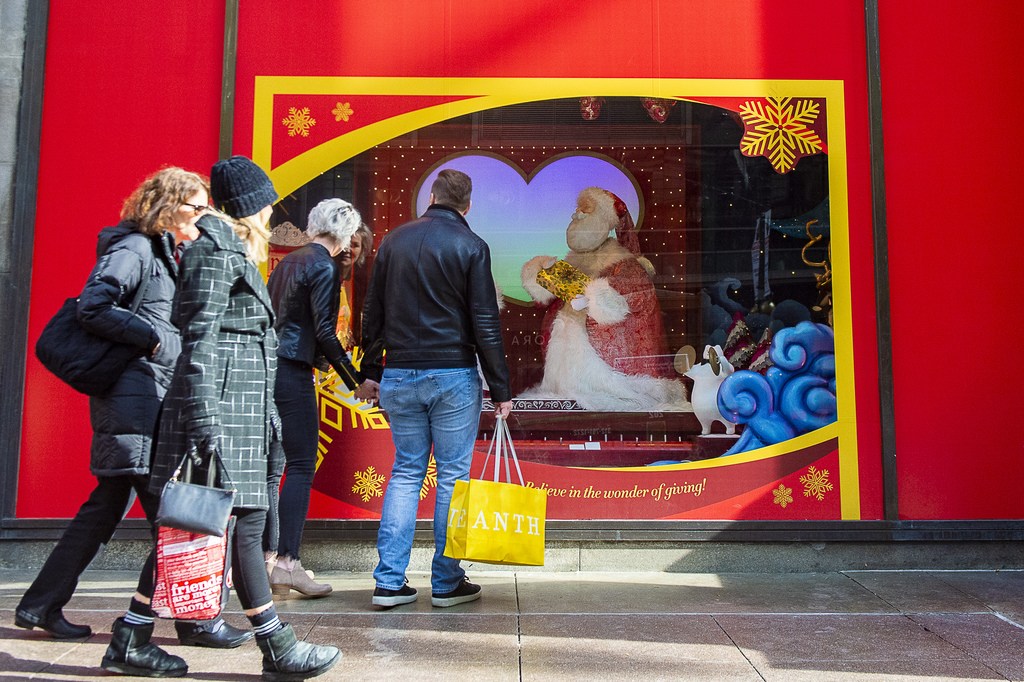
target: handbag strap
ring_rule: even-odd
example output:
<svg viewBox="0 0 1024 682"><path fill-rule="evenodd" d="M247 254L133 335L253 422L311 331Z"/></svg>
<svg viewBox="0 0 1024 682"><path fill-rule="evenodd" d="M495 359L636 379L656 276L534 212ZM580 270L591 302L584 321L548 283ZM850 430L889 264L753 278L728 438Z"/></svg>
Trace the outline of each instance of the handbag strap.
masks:
<svg viewBox="0 0 1024 682"><path fill-rule="evenodd" d="M148 268L144 268L142 281L140 285L137 289L130 309L133 315L137 314L149 285L151 277L149 272L147 272ZM152 263L151 259L148 263Z"/></svg>
<svg viewBox="0 0 1024 682"><path fill-rule="evenodd" d="M137 314L139 307L140 307L150 283L151 277L151 270L154 257L152 254L153 247L152 240L139 232L138 234L147 241L149 248L149 257L143 260L142 276L138 287L132 301L130 309L133 315Z"/></svg>
<svg viewBox="0 0 1024 682"><path fill-rule="evenodd" d="M210 465L207 469L207 476L206 485L209 487L216 487L216 473L214 463L221 474L222 489L235 490L234 485L223 462L219 453L215 452L211 457ZM186 453L173 472L170 480L175 481L180 481L184 483L191 483L193 468L193 461L190 454Z"/></svg>
<svg viewBox="0 0 1024 682"><path fill-rule="evenodd" d="M513 483L509 465L510 460L514 463L516 472L518 476L520 485L525 485L525 482L506 419L500 416L496 416L494 436L488 450L481 475L481 481L486 475L487 468L493 451L495 458L493 472L493 482L501 482L501 476L500 463L504 461L505 477L506 482Z"/></svg>
<svg viewBox="0 0 1024 682"><path fill-rule="evenodd" d="M136 232L125 238L130 240L136 236L146 240L149 248L146 252L148 257L143 256L143 264L139 286L137 287L129 309L134 316L140 308L150 283L152 264L155 258L153 254L153 247L151 239L141 233ZM85 286L88 286L88 281L92 278L96 266L90 274ZM82 294L79 294L74 300L80 300Z"/></svg>

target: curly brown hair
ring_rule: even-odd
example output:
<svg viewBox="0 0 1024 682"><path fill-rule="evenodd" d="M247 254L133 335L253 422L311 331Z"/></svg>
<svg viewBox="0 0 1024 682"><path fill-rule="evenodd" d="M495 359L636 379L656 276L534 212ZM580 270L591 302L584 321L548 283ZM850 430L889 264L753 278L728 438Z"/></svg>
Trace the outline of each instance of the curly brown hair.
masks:
<svg viewBox="0 0 1024 682"><path fill-rule="evenodd" d="M174 222L173 215L192 195L201 190L209 194L209 182L204 176L178 167L165 167L152 174L141 183L124 202L121 212L121 219L137 222L139 232L148 235L157 235L170 229Z"/></svg>

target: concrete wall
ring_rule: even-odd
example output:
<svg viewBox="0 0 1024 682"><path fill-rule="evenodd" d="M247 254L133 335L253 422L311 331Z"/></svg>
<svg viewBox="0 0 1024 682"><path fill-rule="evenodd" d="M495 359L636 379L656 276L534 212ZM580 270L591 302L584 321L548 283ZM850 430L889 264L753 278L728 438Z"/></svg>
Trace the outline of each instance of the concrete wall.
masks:
<svg viewBox="0 0 1024 682"><path fill-rule="evenodd" d="M18 159L19 146L26 149L28 140L38 141L38 124L27 126L20 122L27 119L22 114L33 114L28 119L38 121L41 97L42 73L28 74L25 70L29 25L29 2L35 3L31 9L39 37L34 47L43 47L47 4L42 0L0 0L0 317L6 330L0 339L0 386L4 386L4 394L0 399L0 479L0 513L10 514L13 509L16 488L21 407L23 395L24 361L28 303L28 277L31 267L30 259L35 180L33 170L38 167L37 157ZM34 85L29 90L32 103L22 112L22 95L28 82Z"/></svg>
<svg viewBox="0 0 1024 682"><path fill-rule="evenodd" d="M11 271L11 243L14 179L17 146L18 116L22 78L22 67L25 48L25 19L28 0L0 0L0 276L7 277Z"/></svg>
<svg viewBox="0 0 1024 682"><path fill-rule="evenodd" d="M569 542L547 541L544 567L513 567L464 562L474 572L502 570L557 572L592 571L642 571L688 573L796 573L856 570L1019 570L1024 568L1019 542L715 542ZM330 571L371 572L378 560L374 540L341 538L331 541L303 542L303 562L318 572ZM89 568L104 570L138 570L151 545L145 540L114 540L103 548ZM52 542L9 540L3 543L4 552L0 553L0 569L35 569L42 565L53 546ZM433 553L432 538L418 537L412 552L409 570L429 572Z"/></svg>

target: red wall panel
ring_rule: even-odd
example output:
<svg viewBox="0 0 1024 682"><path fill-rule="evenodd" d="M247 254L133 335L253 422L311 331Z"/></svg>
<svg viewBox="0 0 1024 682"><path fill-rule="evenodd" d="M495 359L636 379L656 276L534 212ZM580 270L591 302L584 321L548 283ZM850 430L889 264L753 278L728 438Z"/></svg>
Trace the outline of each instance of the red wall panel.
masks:
<svg viewBox="0 0 1024 682"><path fill-rule="evenodd" d="M557 5L541 0L527 0L495 11L493 3L432 0L412 6L401 2L335 4L331 9L310 5L288 7L286 21L267 20L284 12L271 0L251 0L244 5L239 27L238 114L235 124L235 150L251 153L253 93L256 76L278 75L486 77L831 79L845 82L851 260L857 376L861 503L862 518L882 517L881 461L870 188L864 4L851 0L824 4L808 0L677 3L669 0L617 0Z"/></svg>
<svg viewBox="0 0 1024 682"><path fill-rule="evenodd" d="M1024 410L1021 364L1012 353L1024 329L1018 305L1024 237L1014 213L1021 182L1011 145L1024 98L1021 68L1024 56L1018 28L1024 23L1024 4L997 0L970 3L879 2L890 276L900 516L912 519L1020 518L1024 513L1019 481L1024 474L1024 436L1011 425Z"/></svg>
<svg viewBox="0 0 1024 682"><path fill-rule="evenodd" d="M1024 96L1019 73L1022 51L1014 31L1024 17L1019 4L985 0L962 12L960 3L880 3L883 99L900 511L903 518L1017 518L1023 512L1015 481L1022 475L1024 441L1001 425L1024 407L1018 385L1022 372L1010 352L1023 328L1012 298L1021 282L1015 258L1024 241L1008 209L1019 190L1006 145ZM846 86L851 245L864 517L878 517L881 509L865 81L863 4L856 2L630 2L598 2L570 8L529 0L496 13L493 3L319 3L284 7L269 0L250 0L242 5L235 149L247 153L251 148L253 83L256 75L289 75L841 79ZM56 0L51 3L29 335L30 344L63 298L75 291L92 265L96 231L116 220L119 202L144 175L165 163L206 171L217 153L223 7L218 1L174 6L151 0L124 5ZM89 434L86 401L54 380L29 357L17 512L19 516L68 516L75 511L91 481L86 469Z"/></svg>
<svg viewBox="0 0 1024 682"><path fill-rule="evenodd" d="M206 174L217 157L224 11L222 2L168 3L161 0L141 0L130 3L59 1L50 2L28 345L31 349L44 324L67 296L76 296L95 260L96 235L103 226L117 223L121 202L146 175L164 165L179 165ZM30 353L28 358L17 508L20 517L64 517L73 515L94 483L88 469L89 429L87 399L69 389L49 374Z"/></svg>

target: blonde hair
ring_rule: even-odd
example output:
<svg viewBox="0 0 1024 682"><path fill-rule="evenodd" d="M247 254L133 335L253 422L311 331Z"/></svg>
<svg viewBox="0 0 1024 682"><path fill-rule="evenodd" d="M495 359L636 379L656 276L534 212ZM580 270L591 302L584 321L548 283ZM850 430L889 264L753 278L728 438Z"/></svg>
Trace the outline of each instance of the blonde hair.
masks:
<svg viewBox="0 0 1024 682"><path fill-rule="evenodd" d="M148 176L125 200L121 210L121 219L136 222L139 232L152 236L168 231L175 223L174 214L188 199L199 191L203 191L209 194L210 189L207 179L199 174L176 167L165 167Z"/></svg>
<svg viewBox="0 0 1024 682"><path fill-rule="evenodd" d="M353 265L362 267L367 259L369 253L372 252L374 244L374 236L371 228L365 222L361 222L353 237L360 237L360 242L361 250L359 259Z"/></svg>
<svg viewBox="0 0 1024 682"><path fill-rule="evenodd" d="M234 220L233 228L236 234L245 243L249 260L258 265L268 260L269 239L271 232L267 224L259 225L256 215Z"/></svg>
<svg viewBox="0 0 1024 682"><path fill-rule="evenodd" d="M268 259L269 242L271 231L267 225L259 225L258 220L258 214L241 218L236 218L215 209L210 209L210 213L229 225L245 246L248 260L258 265L264 262Z"/></svg>

